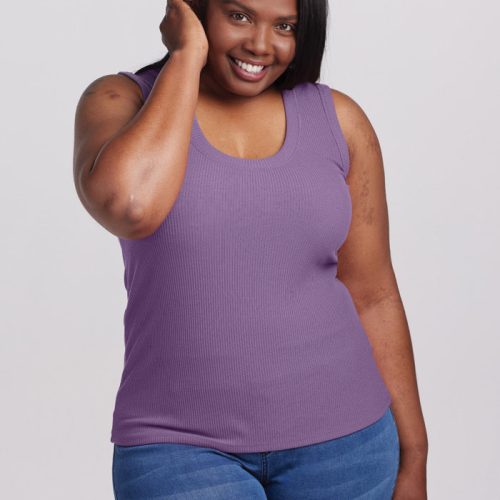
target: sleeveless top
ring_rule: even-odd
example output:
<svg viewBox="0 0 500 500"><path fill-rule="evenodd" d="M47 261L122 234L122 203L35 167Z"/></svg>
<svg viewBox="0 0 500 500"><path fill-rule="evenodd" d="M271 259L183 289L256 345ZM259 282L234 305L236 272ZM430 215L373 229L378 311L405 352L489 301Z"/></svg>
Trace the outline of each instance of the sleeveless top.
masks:
<svg viewBox="0 0 500 500"><path fill-rule="evenodd" d="M347 288L337 277L337 252L347 236L353 210L346 177L349 167L349 152L340 128L329 86L319 83L304 83L282 92L287 125L285 142L275 155L258 159L242 159L222 153L208 142L194 116L187 165L182 188L171 211L153 234L138 240L119 238L123 257L127 304L124 314L124 365L113 414L111 442L124 446L158 443L190 444L230 452L272 451L308 445L346 435L370 425L382 416L392 401L374 359L372 349ZM119 72L136 81L146 101L159 72L158 68L135 73Z"/></svg>

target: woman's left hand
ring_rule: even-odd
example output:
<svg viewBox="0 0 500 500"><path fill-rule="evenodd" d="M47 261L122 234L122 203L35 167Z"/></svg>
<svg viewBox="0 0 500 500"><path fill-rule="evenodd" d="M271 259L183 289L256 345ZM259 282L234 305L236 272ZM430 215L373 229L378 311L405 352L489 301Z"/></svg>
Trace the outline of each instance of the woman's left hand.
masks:
<svg viewBox="0 0 500 500"><path fill-rule="evenodd" d="M414 463L410 465L402 465L399 470L392 499L393 500L427 500L426 473L426 462L422 463Z"/></svg>

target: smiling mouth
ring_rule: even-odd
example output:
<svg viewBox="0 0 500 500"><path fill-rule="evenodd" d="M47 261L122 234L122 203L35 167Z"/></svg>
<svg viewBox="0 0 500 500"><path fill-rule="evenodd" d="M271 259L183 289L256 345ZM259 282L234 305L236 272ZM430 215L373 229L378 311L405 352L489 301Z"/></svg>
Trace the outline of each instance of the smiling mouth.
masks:
<svg viewBox="0 0 500 500"><path fill-rule="evenodd" d="M251 64L241 60L235 58L231 56L228 57L237 65L241 68L246 71L241 64L242 63L255 67L256 66L261 67L261 70L256 72L252 71L253 72L248 71L248 73L253 74L257 74L264 70L269 66L260 64L259 65Z"/></svg>

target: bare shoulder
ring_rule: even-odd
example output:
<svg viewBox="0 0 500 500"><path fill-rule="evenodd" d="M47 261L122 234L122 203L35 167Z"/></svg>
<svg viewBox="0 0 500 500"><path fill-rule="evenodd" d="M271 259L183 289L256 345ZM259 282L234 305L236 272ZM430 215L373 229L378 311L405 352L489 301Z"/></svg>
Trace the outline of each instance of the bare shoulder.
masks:
<svg viewBox="0 0 500 500"><path fill-rule="evenodd" d="M345 93L336 89L331 89L331 93L334 105L336 110L339 123L347 143L351 159L357 155L365 153L380 154L380 146L378 138L374 129L367 115L360 105L351 97Z"/></svg>
<svg viewBox="0 0 500 500"><path fill-rule="evenodd" d="M122 99L123 100L131 101L136 104L142 104L143 101L142 92L138 84L124 75L118 74L110 74L99 77L87 85L80 98L80 102L97 98L99 99L104 98L111 101Z"/></svg>

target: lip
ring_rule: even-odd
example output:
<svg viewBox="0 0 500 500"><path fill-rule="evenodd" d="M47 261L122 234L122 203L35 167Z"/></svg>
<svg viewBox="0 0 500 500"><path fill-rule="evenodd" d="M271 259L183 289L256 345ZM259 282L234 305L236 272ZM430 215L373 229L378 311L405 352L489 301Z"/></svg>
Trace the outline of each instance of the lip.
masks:
<svg viewBox="0 0 500 500"><path fill-rule="evenodd" d="M231 66L238 77L246 81L254 82L259 81L266 76L267 72L268 72L269 66L264 66L263 70L258 74L254 75L246 72L241 68L238 65L232 58L231 56L228 56Z"/></svg>
<svg viewBox="0 0 500 500"><path fill-rule="evenodd" d="M237 59L241 61L252 65L261 66L269 66L265 64L264 64L260 61L249 60L231 56L229 56L233 59Z"/></svg>

